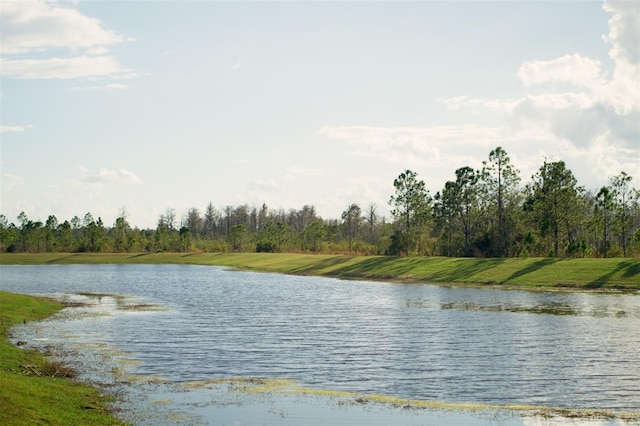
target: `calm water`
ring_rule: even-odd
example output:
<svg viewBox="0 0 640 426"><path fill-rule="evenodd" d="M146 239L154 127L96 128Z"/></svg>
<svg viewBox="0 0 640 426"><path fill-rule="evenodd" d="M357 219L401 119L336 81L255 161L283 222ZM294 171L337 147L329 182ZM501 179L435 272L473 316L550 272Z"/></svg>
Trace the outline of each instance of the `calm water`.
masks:
<svg viewBox="0 0 640 426"><path fill-rule="evenodd" d="M546 293L459 288L425 285L376 283L229 271L213 267L173 265L61 265L53 266L0 266L0 289L29 294L93 292L135 295L138 302L160 304L170 310L142 315L125 315L94 318L81 326L100 332L103 340L133 355L140 363L136 374L163 376L176 383L227 377L289 378L312 388L390 395L410 399L491 404L526 404L558 407L634 411L640 410L640 296L573 293Z"/></svg>

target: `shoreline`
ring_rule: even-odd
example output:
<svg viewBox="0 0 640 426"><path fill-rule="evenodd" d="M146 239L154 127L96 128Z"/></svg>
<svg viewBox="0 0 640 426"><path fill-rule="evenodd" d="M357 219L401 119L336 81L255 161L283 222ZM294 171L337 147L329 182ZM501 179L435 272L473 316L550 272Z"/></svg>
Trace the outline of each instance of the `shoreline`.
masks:
<svg viewBox="0 0 640 426"><path fill-rule="evenodd" d="M253 271L281 273L293 275L323 276L351 280L364 280L388 282L426 284L512 290L607 293L640 293L640 259L630 258L495 258L487 259L465 258L367 256L349 255L280 253L62 253L1 253L0 265L83 264L186 264L227 267Z"/></svg>
<svg viewBox="0 0 640 426"><path fill-rule="evenodd" d="M16 324L46 320L63 309L65 305L49 298L8 292L0 290L0 332L0 423L10 425L61 424L127 425L114 416L108 405L111 397L103 395L99 389L87 383L73 379L77 372L56 361L48 361L45 354L35 349L24 349L10 342L9 330Z"/></svg>

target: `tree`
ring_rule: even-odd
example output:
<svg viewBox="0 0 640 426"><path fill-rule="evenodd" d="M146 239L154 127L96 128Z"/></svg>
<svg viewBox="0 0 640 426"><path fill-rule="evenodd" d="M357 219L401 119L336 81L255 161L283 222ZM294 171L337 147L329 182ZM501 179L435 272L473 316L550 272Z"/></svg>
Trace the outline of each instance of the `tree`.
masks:
<svg viewBox="0 0 640 426"><path fill-rule="evenodd" d="M58 225L58 220L55 215L49 215L47 220L45 223L45 251L51 251L57 240L56 235L59 224Z"/></svg>
<svg viewBox="0 0 640 426"><path fill-rule="evenodd" d="M207 206L204 217L203 230L203 234L211 238L215 235L216 229L216 225L219 220L219 215L212 203L210 202Z"/></svg>
<svg viewBox="0 0 640 426"><path fill-rule="evenodd" d="M175 214L175 210L171 208L167 208L164 214L160 214L154 237L154 241L155 249L160 251L169 250L180 250L180 238L179 231L176 230L175 225L176 218Z"/></svg>
<svg viewBox="0 0 640 426"><path fill-rule="evenodd" d="M46 240L44 224L40 221L29 221L30 233L30 237L28 241L30 247L30 251L40 252L46 248L45 238Z"/></svg>
<svg viewBox="0 0 640 426"><path fill-rule="evenodd" d="M610 179L610 191L620 234L620 241L623 251L623 256L627 257L627 248L630 237L631 216L630 213L632 206L637 203L640 198L640 193L636 190L630 187L630 183L633 178L623 171L620 174Z"/></svg>
<svg viewBox="0 0 640 426"><path fill-rule="evenodd" d="M353 241L358 235L362 218L361 213L361 208L357 204L353 203L342 213L343 226L347 235L349 246L349 252L352 252Z"/></svg>
<svg viewBox="0 0 640 426"><path fill-rule="evenodd" d="M262 229L269 223L268 219L268 215L269 213L267 205L263 203L257 217L257 230L261 230ZM271 223L273 224L272 220Z"/></svg>
<svg viewBox="0 0 640 426"><path fill-rule="evenodd" d="M399 175L394 181L395 194L390 197L389 203L392 207L392 214L396 220L398 227L396 231L402 235L395 238L398 254L408 253L413 246L417 245L417 251L420 252L420 244L422 240L423 228L427 224L431 209L431 197L426 189L424 181L417 179L417 174L411 170L406 170Z"/></svg>
<svg viewBox="0 0 640 426"><path fill-rule="evenodd" d="M287 226L282 222L277 222L276 225L277 250L279 252L283 251L282 250L282 244L286 241L287 237Z"/></svg>
<svg viewBox="0 0 640 426"><path fill-rule="evenodd" d="M377 239L376 236L376 228L378 224L377 207L374 203L368 205L365 217L368 227L367 225L368 230L366 239L369 244L375 244Z"/></svg>
<svg viewBox="0 0 640 426"><path fill-rule="evenodd" d="M85 214L83 221L84 227L83 235L86 239L80 248L84 251L95 252L99 252L103 250L105 241L106 233L102 219L99 217L97 221L94 220L92 214L89 212Z"/></svg>
<svg viewBox="0 0 640 426"><path fill-rule="evenodd" d="M313 222L302 231L301 236L303 244L302 250L309 248L314 252L319 252L322 240L326 234L326 228L321 221Z"/></svg>
<svg viewBox="0 0 640 426"><path fill-rule="evenodd" d="M60 250L65 252L69 252L73 251L77 249L77 241L74 236L72 227L69 221L66 220L58 226L57 231L58 238Z"/></svg>
<svg viewBox="0 0 640 426"><path fill-rule="evenodd" d="M508 256L508 238L507 229L510 224L507 224L507 218L506 209L509 199L516 191L520 181L519 172L512 164L507 152L502 147L498 147L490 152L488 161L484 161L481 178L485 195L488 197L489 203L495 210L497 221L497 227L494 231L495 239L495 248L494 253L503 256ZM509 207L514 206L511 202Z"/></svg>
<svg viewBox="0 0 640 426"><path fill-rule="evenodd" d="M594 214L599 218L602 228L602 254L606 259L609 246L609 234L614 206L613 195L608 187L605 186L600 189L595 198L596 203L595 205Z"/></svg>
<svg viewBox="0 0 640 426"><path fill-rule="evenodd" d="M125 251L129 250L130 244L130 238L131 228L127 220L127 211L123 208L120 213L119 217L116 218L112 231L113 239L113 245L114 251L119 252Z"/></svg>
<svg viewBox="0 0 640 426"><path fill-rule="evenodd" d="M235 225L243 225L248 232L251 228L250 223L251 222L250 217L249 206L245 204L236 207L233 211L230 217L232 226Z"/></svg>
<svg viewBox="0 0 640 426"><path fill-rule="evenodd" d="M480 177L479 173L470 167L466 166L455 170L456 180L446 182L442 191L436 194L435 199L434 213L440 229L441 245L445 254L449 256L472 256L471 238L474 222L478 222L478 184Z"/></svg>
<svg viewBox="0 0 640 426"><path fill-rule="evenodd" d="M178 231L177 215L176 214L175 209L171 208L167 208L165 215L167 228L170 232L177 231Z"/></svg>
<svg viewBox="0 0 640 426"><path fill-rule="evenodd" d="M25 212L21 211L17 218L20 224L18 228L20 237L22 251L27 251L27 241L31 229L30 222L31 222Z"/></svg>
<svg viewBox="0 0 640 426"><path fill-rule="evenodd" d="M294 231L299 232L303 231L314 222L321 220L316 214L315 207L312 205L305 205L299 210L291 209L287 217L287 223Z"/></svg>
<svg viewBox="0 0 640 426"><path fill-rule="evenodd" d="M9 223L7 218L4 214L0 214L0 251L11 251L15 250L15 243L19 241L20 237L18 231L13 223Z"/></svg>
<svg viewBox="0 0 640 426"><path fill-rule="evenodd" d="M179 250L182 252L186 252L190 251L191 247L192 236L191 231L187 226L182 226L179 231Z"/></svg>
<svg viewBox="0 0 640 426"><path fill-rule="evenodd" d="M256 252L276 252L278 245L277 230L276 226L272 221L268 222L258 231L256 247Z"/></svg>
<svg viewBox="0 0 640 426"><path fill-rule="evenodd" d="M459 189L453 181L447 181L442 191L437 193L434 197L434 215L439 226L442 231L441 238L441 245L445 245L443 251L445 255L450 256L454 255L453 245L455 229L455 222L459 212L460 196Z"/></svg>
<svg viewBox="0 0 640 426"><path fill-rule="evenodd" d="M224 218L225 222L226 236L230 238L231 230L231 214L233 211L233 207L229 205L226 205L223 210L225 215Z"/></svg>
<svg viewBox="0 0 640 426"><path fill-rule="evenodd" d="M76 244L79 244L81 240L82 236L82 222L78 216L74 216L71 220L71 222L70 222L73 235L76 241Z"/></svg>
<svg viewBox="0 0 640 426"><path fill-rule="evenodd" d="M549 162L545 161L534 178L532 192L534 212L539 229L542 236L551 234L553 242L553 256L559 257L560 233L566 234L568 241L571 241L571 233L573 225L577 224L579 205L579 197L584 190L577 186L577 182L572 172L568 169L563 161Z"/></svg>
<svg viewBox="0 0 640 426"><path fill-rule="evenodd" d="M33 221L28 218L23 210L17 217L20 223L19 231L20 239L22 247L22 251L34 251L39 252L41 249L41 242L43 242L45 238L43 234L43 223L39 221Z"/></svg>
<svg viewBox="0 0 640 426"><path fill-rule="evenodd" d="M458 195L456 199L460 204L458 210L462 224L464 237L464 256L471 256L471 230L473 221L473 217L477 206L478 189L477 185L479 181L480 177L479 173L467 166L456 170L456 191Z"/></svg>
<svg viewBox="0 0 640 426"><path fill-rule="evenodd" d="M194 208L189 209L187 213L184 226L188 228L191 233L191 237L195 238L202 233L204 222L203 218L200 216L200 212L197 208L193 207Z"/></svg>
<svg viewBox="0 0 640 426"><path fill-rule="evenodd" d="M231 227L230 241L233 249L237 251L241 250L243 243L243 241L247 234L247 229L245 225L239 224L240 225L235 225Z"/></svg>

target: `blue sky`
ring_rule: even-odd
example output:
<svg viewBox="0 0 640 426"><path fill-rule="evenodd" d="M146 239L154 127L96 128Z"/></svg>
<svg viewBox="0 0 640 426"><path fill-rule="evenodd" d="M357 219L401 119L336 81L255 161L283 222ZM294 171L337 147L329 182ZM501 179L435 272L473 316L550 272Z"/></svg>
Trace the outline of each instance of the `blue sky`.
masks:
<svg viewBox="0 0 640 426"><path fill-rule="evenodd" d="M323 218L338 218L350 203L375 204L380 214L387 214L393 179L405 169L413 169L435 195L462 165L479 168L492 149L500 145L508 152L526 184L545 159L564 160L582 185L595 191L623 169L635 178L631 184L640 188L640 1L576 1L270 2L160 1L1 1L1 197L0 212L15 222L20 210L36 221L54 213L60 221L90 212L110 226L124 207L132 225L154 228L159 215L171 207L181 216L190 208L247 204L289 209L312 203Z"/></svg>

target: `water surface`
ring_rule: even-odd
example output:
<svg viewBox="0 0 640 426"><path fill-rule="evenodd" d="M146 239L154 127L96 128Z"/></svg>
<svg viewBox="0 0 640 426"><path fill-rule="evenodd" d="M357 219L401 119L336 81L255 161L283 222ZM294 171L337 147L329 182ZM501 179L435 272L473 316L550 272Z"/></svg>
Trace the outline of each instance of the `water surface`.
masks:
<svg viewBox="0 0 640 426"><path fill-rule="evenodd" d="M314 389L324 389L456 403L541 405L554 407L638 412L640 403L640 296L623 294L554 293L476 289L426 285L349 281L325 278L229 271L213 267L178 265L59 265L51 266L1 266L1 289L30 294L99 293L137 296L133 304L162 306L168 310L129 309L126 314L94 316L89 320L74 320L65 333L84 333L82 338L117 348L127 355L137 375L160 377L173 384L218 378L245 377L285 378ZM117 304L122 298L111 298L108 303Z"/></svg>

